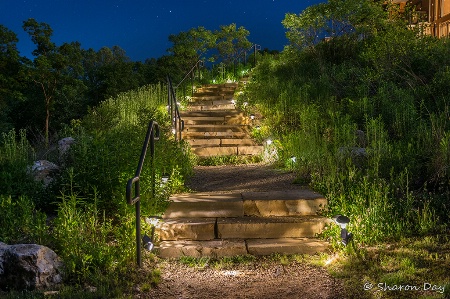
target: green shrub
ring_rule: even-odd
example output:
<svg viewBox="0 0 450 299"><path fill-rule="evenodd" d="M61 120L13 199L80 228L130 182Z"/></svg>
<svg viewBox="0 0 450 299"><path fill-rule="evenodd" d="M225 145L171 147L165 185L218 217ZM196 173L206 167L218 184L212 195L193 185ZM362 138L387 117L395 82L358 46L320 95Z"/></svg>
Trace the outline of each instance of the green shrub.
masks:
<svg viewBox="0 0 450 299"><path fill-rule="evenodd" d="M15 130L11 130L8 134L3 133L0 140L0 195L12 196L15 199L21 195L26 195L32 198L39 189L39 184L35 182L31 174L31 166L35 158L34 150L28 141L25 130L21 130L18 137Z"/></svg>
<svg viewBox="0 0 450 299"><path fill-rule="evenodd" d="M31 199L25 196L20 196L14 199L10 196L0 195L0 241L8 244L27 243L32 243L45 244L48 240L48 228L46 222L47 218L45 214L35 209L35 205Z"/></svg>

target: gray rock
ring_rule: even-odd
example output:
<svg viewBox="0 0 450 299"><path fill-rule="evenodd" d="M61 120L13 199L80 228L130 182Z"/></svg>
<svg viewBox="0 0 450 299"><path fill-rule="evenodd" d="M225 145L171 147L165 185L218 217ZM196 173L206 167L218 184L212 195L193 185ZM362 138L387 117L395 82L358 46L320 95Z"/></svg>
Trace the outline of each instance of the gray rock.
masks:
<svg viewBox="0 0 450 299"><path fill-rule="evenodd" d="M71 137L66 137L58 141L58 150L59 148L60 155L62 155L66 154L69 150L71 146L71 145L75 143L75 139Z"/></svg>
<svg viewBox="0 0 450 299"><path fill-rule="evenodd" d="M62 262L55 252L49 248L41 245L31 244L24 244L8 245L0 242L0 288L6 290L14 289L17 290L26 290L43 289L53 287L62 282L62 274L63 266Z"/></svg>
<svg viewBox="0 0 450 299"><path fill-rule="evenodd" d="M52 175L60 169L57 165L53 163L46 160L39 160L34 162L34 163L31 167L31 171L36 181L40 181L43 182L44 186L48 186L53 180L53 179Z"/></svg>

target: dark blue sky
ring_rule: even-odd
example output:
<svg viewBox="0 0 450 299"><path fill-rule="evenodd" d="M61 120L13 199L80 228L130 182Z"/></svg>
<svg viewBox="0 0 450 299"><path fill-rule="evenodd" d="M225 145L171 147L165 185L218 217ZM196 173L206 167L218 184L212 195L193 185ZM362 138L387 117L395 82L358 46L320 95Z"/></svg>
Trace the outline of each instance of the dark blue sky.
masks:
<svg viewBox="0 0 450 299"><path fill-rule="evenodd" d="M306 7L324 1L320 0L301 1L297 0L0 0L0 23L17 34L19 39L18 45L22 56L30 57L34 47L28 35L23 31L22 26L23 21L29 18L34 18L39 22L48 23L54 31L52 41L58 45L66 42L79 41L84 49L92 48L97 50L104 46L110 47L116 45L120 46L132 60L143 60L147 58L157 58L168 53L166 51L171 45L168 41L168 36L200 26L213 31L219 29L219 25L228 25L235 22L238 27L242 26L250 31L249 41L260 44L262 48L281 50L287 43L285 36L285 29L281 24L286 12L299 13Z"/></svg>

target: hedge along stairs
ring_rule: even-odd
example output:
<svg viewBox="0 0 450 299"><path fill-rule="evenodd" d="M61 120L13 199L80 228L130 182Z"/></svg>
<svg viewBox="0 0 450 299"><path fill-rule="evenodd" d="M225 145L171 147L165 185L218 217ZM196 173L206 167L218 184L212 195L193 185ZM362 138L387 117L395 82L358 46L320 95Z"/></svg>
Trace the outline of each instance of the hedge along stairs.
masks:
<svg viewBox="0 0 450 299"><path fill-rule="evenodd" d="M327 200L319 194L301 187L282 190L261 191L259 186L254 190L238 190L233 180L247 180L252 184L256 178L235 177L235 173L231 172L228 177L214 177L208 176L203 180L217 181L230 181L231 190L216 190L212 192L203 192L174 195L170 199L171 203L156 228L156 233L159 239L157 248L160 256L164 258L175 258L183 256L200 257L218 257L242 255L269 255L273 253L299 254L312 254L325 251L329 244L316 238L317 234L321 233L329 219L319 216L319 211L327 206ZM250 119L237 110L232 100L239 83L226 83L224 84L208 85L198 88L182 117L185 123L183 138L189 142L194 153L201 158L238 155L245 156L260 155L264 147L257 144L249 137Z"/></svg>
<svg viewBox="0 0 450 299"><path fill-rule="evenodd" d="M226 83L222 84L213 84L202 86L196 90L187 107L186 111L182 112L181 116L185 123L185 127L182 133L182 138L186 140L191 146L193 152L201 158L220 156L251 156L260 155L263 150L263 146L258 145L251 138L249 133L250 129L250 119L242 112L236 109L233 98L239 83Z"/></svg>

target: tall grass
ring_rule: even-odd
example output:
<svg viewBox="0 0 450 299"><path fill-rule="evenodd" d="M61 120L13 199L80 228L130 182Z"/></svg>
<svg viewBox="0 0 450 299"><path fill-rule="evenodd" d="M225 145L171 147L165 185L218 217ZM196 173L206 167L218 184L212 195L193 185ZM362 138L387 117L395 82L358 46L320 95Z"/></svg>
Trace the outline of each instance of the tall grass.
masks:
<svg viewBox="0 0 450 299"><path fill-rule="evenodd" d="M67 281L79 285L87 284L111 286L113 281L120 281L120 275L130 275L129 266L134 267L135 243L134 207L127 205L125 198L125 187L128 180L134 176L150 120L156 120L160 126L160 139L155 143L156 153L153 162L148 152L141 176L141 207L143 216L160 215L166 208L170 194L182 190L186 177L190 175L193 163L185 145L176 143L171 133L170 122L165 106L167 93L164 84L146 86L136 90L124 93L103 102L98 107L93 107L83 119L75 120L58 134L63 137L72 137L76 140L67 154L47 156L56 158L53 162L61 166L61 170L51 185L45 188L42 184L35 182L29 171L35 157L33 148L27 140L25 131L21 131L18 137L14 131L3 135L0 147L0 241L9 243L24 242L37 242L53 249L62 257L65 265ZM170 175L169 183L163 185L157 181L154 195L151 185L153 175L158 181L165 174ZM150 227L143 225L143 234L150 234ZM112 291L105 287L105 292Z"/></svg>
<svg viewBox="0 0 450 299"><path fill-rule="evenodd" d="M315 51L289 52L285 51L278 59L267 57L256 68L244 95L254 109L258 110L265 116L261 139L270 137L278 140L278 163L297 171L299 182L309 185L326 196L329 201L328 215L345 214L351 218L351 229L357 241L368 244L392 238L415 234L423 234L440 230L449 220L448 190L450 186L448 178L449 137L448 108L444 102L434 111L429 110L430 105L419 97L429 97L422 85L416 89L405 88L401 83L385 80L363 61L345 61L340 64L325 62L317 53L319 46Z"/></svg>

